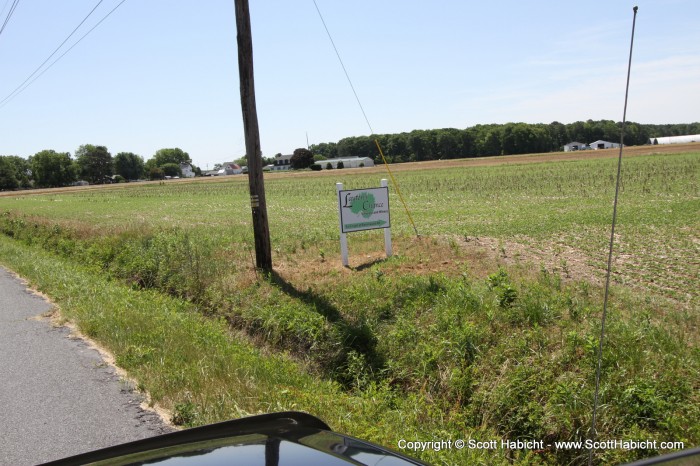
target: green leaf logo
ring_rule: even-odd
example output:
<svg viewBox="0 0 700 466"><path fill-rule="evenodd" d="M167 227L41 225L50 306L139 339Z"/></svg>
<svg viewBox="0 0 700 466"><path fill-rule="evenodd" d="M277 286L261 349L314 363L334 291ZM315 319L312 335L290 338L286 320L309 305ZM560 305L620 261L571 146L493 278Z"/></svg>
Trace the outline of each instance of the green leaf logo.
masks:
<svg viewBox="0 0 700 466"><path fill-rule="evenodd" d="M375 206L375 197L370 193L364 192L359 195L353 199L351 206L351 211L355 214L361 213L364 218L369 218L373 214Z"/></svg>

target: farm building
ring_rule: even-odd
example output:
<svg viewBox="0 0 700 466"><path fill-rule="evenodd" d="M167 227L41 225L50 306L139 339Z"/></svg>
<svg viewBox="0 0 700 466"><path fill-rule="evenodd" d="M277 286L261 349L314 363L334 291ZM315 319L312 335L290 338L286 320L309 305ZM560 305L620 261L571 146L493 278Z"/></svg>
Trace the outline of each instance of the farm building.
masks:
<svg viewBox="0 0 700 466"><path fill-rule="evenodd" d="M293 154L284 155L280 154L276 154L272 170L288 170L292 167L290 165L292 156Z"/></svg>
<svg viewBox="0 0 700 466"><path fill-rule="evenodd" d="M683 143L700 142L700 133L695 135L688 135L676 136L664 137L650 138L649 143L654 145L659 144L676 144Z"/></svg>
<svg viewBox="0 0 700 466"><path fill-rule="evenodd" d="M565 152L581 150L587 149L591 148L587 145L583 143L577 142L574 141L564 145L564 150Z"/></svg>
<svg viewBox="0 0 700 466"><path fill-rule="evenodd" d="M349 158L337 158L324 160L316 162L315 165L320 165L324 170L330 162L332 168L337 169L338 163L342 162L344 168L351 168L370 167L374 166L374 162L371 158L367 157L353 157Z"/></svg>
<svg viewBox="0 0 700 466"><path fill-rule="evenodd" d="M222 168L216 173L220 176L225 175L233 175L242 173L242 168L235 163L231 162L227 162L222 164Z"/></svg>
<svg viewBox="0 0 700 466"><path fill-rule="evenodd" d="M597 140L589 144L591 149L596 149L596 150L600 149L619 148L621 144L601 140Z"/></svg>
<svg viewBox="0 0 700 466"><path fill-rule="evenodd" d="M183 178L190 178L195 177L195 174L191 165L191 164L182 162L184 163L180 163L180 167L182 174Z"/></svg>

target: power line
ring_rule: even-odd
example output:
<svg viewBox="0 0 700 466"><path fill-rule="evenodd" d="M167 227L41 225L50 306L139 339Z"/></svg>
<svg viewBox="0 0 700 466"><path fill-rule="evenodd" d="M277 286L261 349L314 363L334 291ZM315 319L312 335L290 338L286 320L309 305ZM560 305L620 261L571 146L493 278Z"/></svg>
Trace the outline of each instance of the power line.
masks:
<svg viewBox="0 0 700 466"><path fill-rule="evenodd" d="M330 41L332 45L354 95L369 128L370 134L374 134L374 132L357 93L341 57L319 8L316 0L312 0L315 6ZM404 199L402 195L398 184L395 179L387 162L377 138L375 138L375 143L386 168L398 195L403 205L410 222L412 225L417 237L420 237L419 233Z"/></svg>
<svg viewBox="0 0 700 466"><path fill-rule="evenodd" d="M1 35L10 19L12 16L20 0L14 0L12 5L11 5L6 18L3 24L0 28L0 35ZM8 2L6 1L4 6L3 7L3 12Z"/></svg>
<svg viewBox="0 0 700 466"><path fill-rule="evenodd" d="M37 79L36 78L30 82L29 82L41 69L65 44L76 32L94 12L104 0L99 0L98 2L86 16L51 54L16 88L8 95L0 101L0 109L25 89L33 82ZM121 0L123 1L119 4L111 11L94 27L73 45L67 50L69 51L107 17L126 0ZM67 51L56 60L39 75L40 76L61 58L68 52Z"/></svg>
<svg viewBox="0 0 700 466"><path fill-rule="evenodd" d="M0 108L3 108L11 100L22 92L34 82L38 79L47 71L69 52L89 34L96 28L105 20L118 8L127 0L123 0L89 30L68 49L55 60L38 75L24 86L24 87L6 102L0 102Z"/></svg>
<svg viewBox="0 0 700 466"><path fill-rule="evenodd" d="M348 82L350 86L367 124L370 130L370 134L374 134L374 132L367 116L345 66L340 55L327 26L319 8L315 0L313 2L328 36L338 59L344 72Z"/></svg>

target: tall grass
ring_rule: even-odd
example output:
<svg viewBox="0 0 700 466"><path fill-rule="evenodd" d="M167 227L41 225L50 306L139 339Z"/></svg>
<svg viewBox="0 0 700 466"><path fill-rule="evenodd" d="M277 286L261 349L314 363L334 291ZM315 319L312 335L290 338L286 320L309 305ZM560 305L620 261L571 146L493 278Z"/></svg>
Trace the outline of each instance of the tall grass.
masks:
<svg viewBox="0 0 700 466"><path fill-rule="evenodd" d="M296 407L318 413L345 431L390 445L411 434L424 441L446 436L516 439L571 440L583 438L590 423L595 350L599 331L600 289L585 276L567 280L529 258L519 266L489 259L477 274L469 257L462 258L461 239L483 235L544 249L570 248L589 260L591 269L602 269L610 210L612 160L401 173L402 190L426 240L391 259L348 272L328 265L329 256L338 251L334 187L330 178L277 178L266 184L275 262L299 271L256 278L251 272L250 220L243 181L139 186L122 189L0 199L0 229L6 236L59 255L35 261L67 272L59 280L86 274L70 262L86 263L97 279L116 278L114 304L86 317L72 315L94 338L110 340L115 334L129 343L111 344L120 364L133 371L142 366L163 379L143 385L175 410L178 422L192 425L250 412ZM698 198L699 154L633 158L625 166L616 272L604 366L600 437L672 440L700 442L700 356L697 343L698 297L693 272L697 267ZM525 464L579 464L585 456L581 451L548 451L423 453L427 459L458 464L468 457L491 463L509 457ZM182 347L194 346L192 363L166 363L161 351L184 338L189 326L202 327ZM243 333L260 348L289 355L277 362L252 349L248 359L226 353L243 345L225 329ZM60 286L35 268L22 266L69 307L82 300L80 284L63 297ZM258 385L226 365L229 358L279 374ZM392 220L399 245L406 246L411 229L402 210L393 205ZM158 311L153 316L121 312L121 307L138 308L141 298L151 307L168 302L182 311ZM9 264L25 264L38 250L20 248L7 242L0 256L15 255ZM600 462L631 460L654 452L598 452ZM217 380L231 376L250 388L233 397ZM362 174L341 175L347 189L377 184ZM372 232L353 236L351 247L364 251L375 242ZM224 355L202 356L200 343ZM435 260L446 263L445 273L435 272ZM322 381L320 392L314 392L311 381ZM437 236L451 238L446 246Z"/></svg>

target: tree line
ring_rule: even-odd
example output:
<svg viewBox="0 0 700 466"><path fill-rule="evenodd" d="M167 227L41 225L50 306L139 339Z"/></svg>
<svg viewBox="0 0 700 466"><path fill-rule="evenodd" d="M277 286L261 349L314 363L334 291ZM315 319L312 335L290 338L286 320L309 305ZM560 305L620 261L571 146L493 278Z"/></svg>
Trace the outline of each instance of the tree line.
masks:
<svg viewBox="0 0 700 466"><path fill-rule="evenodd" d="M166 148L158 150L150 160L146 161L139 155L129 152L120 152L113 157L105 146L86 144L77 149L74 156L67 152L57 152L53 150L43 150L25 159L16 155L0 156L0 190L8 190L22 188L45 188L69 186L80 180L92 184L96 184L136 180L145 178L154 179L162 179L168 176L182 176L180 163L192 163L190 156L179 148ZM193 166L194 173L201 175L201 169Z"/></svg>
<svg viewBox="0 0 700 466"><path fill-rule="evenodd" d="M564 145L574 141L587 144L597 140L619 142L622 123L609 120L587 120L564 124L555 121L549 124L538 124L516 123L478 125L464 129L447 128L365 136L348 137L335 142L315 144L310 147L311 151L326 158L369 157L375 160L380 158L375 139L379 142L386 159L390 163L534 153L561 151ZM700 123L655 125L626 122L624 145L646 145L650 138L691 134L700 134Z"/></svg>

